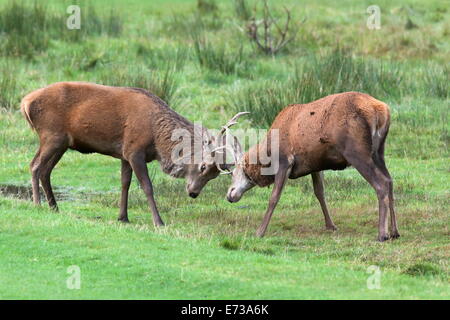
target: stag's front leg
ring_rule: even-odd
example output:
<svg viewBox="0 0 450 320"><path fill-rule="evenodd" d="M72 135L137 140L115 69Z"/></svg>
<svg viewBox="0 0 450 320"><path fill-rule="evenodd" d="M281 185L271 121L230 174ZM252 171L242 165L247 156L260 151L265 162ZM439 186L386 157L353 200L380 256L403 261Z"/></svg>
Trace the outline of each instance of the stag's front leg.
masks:
<svg viewBox="0 0 450 320"><path fill-rule="evenodd" d="M323 173L321 172L315 172L311 174L313 183L314 194L315 194L319 202L324 216L326 229L335 231L337 229L332 220L328 210L325 198L324 188L323 181Z"/></svg>
<svg viewBox="0 0 450 320"><path fill-rule="evenodd" d="M128 205L128 195L132 177L132 170L131 166L129 162L125 160L122 160L121 167L121 183L122 187L121 194L120 211L119 215L118 220L124 222L129 222L128 217L127 207Z"/></svg>
<svg viewBox="0 0 450 320"><path fill-rule="evenodd" d="M275 177L274 185L269 203L269 205L264 217L263 221L255 234L259 237L263 237L266 231L272 215L275 208L280 198L282 191L287 180L290 174L291 166L285 167L280 167Z"/></svg>
<svg viewBox="0 0 450 320"><path fill-rule="evenodd" d="M138 153L140 154L135 154L129 159L132 169L137 177L142 188L147 197L152 213L154 225L158 227L161 226L165 226L159 214L154 197L153 188L151 182L149 178L147 167L144 154Z"/></svg>

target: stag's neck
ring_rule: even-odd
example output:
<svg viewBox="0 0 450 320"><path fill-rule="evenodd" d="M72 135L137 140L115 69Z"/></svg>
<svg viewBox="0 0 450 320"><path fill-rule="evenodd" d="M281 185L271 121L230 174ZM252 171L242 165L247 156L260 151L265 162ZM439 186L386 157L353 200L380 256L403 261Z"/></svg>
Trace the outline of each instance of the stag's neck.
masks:
<svg viewBox="0 0 450 320"><path fill-rule="evenodd" d="M244 171L254 184L263 187L270 185L274 182L274 175L262 175L263 169L268 167L268 165L262 164L260 154L267 154L267 141L265 138L263 141L256 145L252 147L249 151L244 154L243 165Z"/></svg>
<svg viewBox="0 0 450 320"><path fill-rule="evenodd" d="M185 177L187 170L187 165L179 162L173 161L176 159L172 159L172 150L181 142L172 140L172 135L175 130L185 130L190 133L193 138L194 125L189 121L174 111L168 108L160 112L157 117L155 117L153 125L155 129L155 145L157 154L157 158L160 163L162 170L166 173L174 177L179 178Z"/></svg>

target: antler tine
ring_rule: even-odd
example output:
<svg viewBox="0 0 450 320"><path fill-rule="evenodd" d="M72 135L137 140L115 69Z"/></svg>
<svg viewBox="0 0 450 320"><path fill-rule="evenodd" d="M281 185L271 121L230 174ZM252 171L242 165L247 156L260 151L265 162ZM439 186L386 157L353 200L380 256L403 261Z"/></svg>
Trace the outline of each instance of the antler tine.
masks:
<svg viewBox="0 0 450 320"><path fill-rule="evenodd" d="M230 172L227 168L228 171L223 170L220 166L220 164L215 161L216 166L219 171L221 175L227 174L231 174L231 170ZM213 152L215 152L222 149L226 149L227 148L226 144L225 146L217 147L214 149L213 148ZM221 153L223 153L222 151Z"/></svg>
<svg viewBox="0 0 450 320"><path fill-rule="evenodd" d="M227 129L236 124L237 124L237 119L243 115L251 113L249 112L238 112L234 117L230 119L226 125L222 127L222 129L220 133L220 135L224 135L222 134L225 133Z"/></svg>
<svg viewBox="0 0 450 320"><path fill-rule="evenodd" d="M230 172L227 168L228 171L223 170L220 166L220 165L216 160L215 162L216 166L222 175L223 174L231 174L231 170ZM222 149L226 149L229 147L226 145L218 147L217 147L213 149L213 152L215 152ZM233 150L231 149L232 154L234 159L234 163L237 163L237 158ZM222 151L221 153L223 153Z"/></svg>
<svg viewBox="0 0 450 320"><path fill-rule="evenodd" d="M217 151L222 149L226 149L226 146L222 146L214 148L211 152L217 152ZM223 151L220 151L220 153L223 153Z"/></svg>

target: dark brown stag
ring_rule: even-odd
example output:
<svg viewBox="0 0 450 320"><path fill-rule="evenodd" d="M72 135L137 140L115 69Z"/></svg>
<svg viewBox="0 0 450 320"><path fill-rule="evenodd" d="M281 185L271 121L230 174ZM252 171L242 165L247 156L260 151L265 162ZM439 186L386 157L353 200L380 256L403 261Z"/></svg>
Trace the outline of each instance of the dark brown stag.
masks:
<svg viewBox="0 0 450 320"><path fill-rule="evenodd" d="M325 201L322 170L341 170L351 165L365 178L376 191L379 204L379 228L378 241L389 240L387 214L390 209L390 238L399 238L394 208L393 189L392 179L385 165L384 156L385 141L389 130L390 118L389 107L384 103L366 94L355 92L347 92L328 96L307 104L296 104L288 106L278 114L264 140L244 154L240 150L240 146L235 143L235 150L239 159L232 173L232 184L226 196L231 203L239 201L243 193L256 185L262 187L275 183L264 219L257 232L257 236L264 236L273 212L288 178L293 179L311 174L315 193L320 203L325 219L326 229L336 230L331 218ZM262 154L273 154L271 136L273 130L278 130L279 144L279 156L271 161L279 161L279 168L274 174L262 175L261 170L264 166L259 159Z"/></svg>
<svg viewBox="0 0 450 320"><path fill-rule="evenodd" d="M187 179L186 186L187 193L193 198L197 196L208 181L218 176L220 167L216 165L213 152L214 140L203 127L199 134L192 123L168 107L164 101L143 89L105 86L90 83L72 82L60 82L35 91L24 97L21 104L21 110L29 123L39 136L40 146L31 163L33 200L35 204L40 204L39 179L51 208L58 209L50 182L50 176L53 169L68 148L84 153L99 153L121 159L121 171L122 189L119 220L128 222L127 210L128 192L133 172L134 172L146 196L153 215L153 221L156 226L162 226L163 222L159 214L153 195L153 188L148 173L146 163L155 160L159 161L164 172L175 177L183 177ZM190 154L179 154L185 161L175 161L173 151L180 143L178 139L173 139L173 130L184 130L193 139L187 142L193 145L200 141L200 155L195 155L195 146ZM193 158L200 159L197 163Z"/></svg>

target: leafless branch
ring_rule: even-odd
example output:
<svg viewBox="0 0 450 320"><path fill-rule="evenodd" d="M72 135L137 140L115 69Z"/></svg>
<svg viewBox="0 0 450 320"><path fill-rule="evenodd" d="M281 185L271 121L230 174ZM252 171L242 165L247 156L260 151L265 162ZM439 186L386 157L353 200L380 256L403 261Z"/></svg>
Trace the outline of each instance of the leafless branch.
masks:
<svg viewBox="0 0 450 320"><path fill-rule="evenodd" d="M277 53L291 41L295 38L297 31L293 32L291 27L292 21L291 10L283 6L286 16L286 20L283 27L280 26L277 20L272 16L270 6L269 8L268 0L262 0L263 4L262 11L262 19L258 20L256 18L258 14L257 9L257 5L255 5L254 11L254 15L250 20L247 26L247 36L256 44L258 48L266 54L274 55Z"/></svg>

